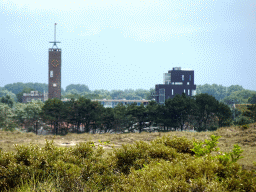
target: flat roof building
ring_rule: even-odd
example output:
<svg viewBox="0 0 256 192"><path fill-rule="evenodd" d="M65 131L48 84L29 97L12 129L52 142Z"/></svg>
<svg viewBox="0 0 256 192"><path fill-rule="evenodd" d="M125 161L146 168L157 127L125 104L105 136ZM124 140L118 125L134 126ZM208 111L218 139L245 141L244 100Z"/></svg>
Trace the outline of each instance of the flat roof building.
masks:
<svg viewBox="0 0 256 192"><path fill-rule="evenodd" d="M122 99L118 100L110 99L111 100L103 99L96 99L91 101L97 101L101 103L105 108L109 107L112 108L116 107L119 103L124 105L128 105L131 104L136 103L137 106L139 106L143 104L144 106L148 105L148 104L150 100L130 100Z"/></svg>
<svg viewBox="0 0 256 192"><path fill-rule="evenodd" d="M147 104L151 101L149 100L134 100L118 99L120 100L114 99L93 99L90 101L96 101L98 102L106 108L112 108L116 107L119 103L124 105L128 105L131 104L136 103L137 106L139 106L143 104L144 106L149 105ZM70 99L65 98L63 99L60 100L64 102L70 101Z"/></svg>
<svg viewBox="0 0 256 192"><path fill-rule="evenodd" d="M166 99L173 98L176 94L180 94L184 93L188 96L194 96L196 93L196 85L194 85L194 70L185 70L187 69L182 70L181 67L174 67L173 69L168 71L168 73L164 73L163 76L163 84L156 84L155 87L155 99L157 103L164 104Z"/></svg>
<svg viewBox="0 0 256 192"><path fill-rule="evenodd" d="M45 101L48 99L48 95L47 93L43 93L43 94L38 93L38 91L32 91L29 93L23 93L22 99L22 103L27 103L32 101L33 100L40 100L44 102Z"/></svg>

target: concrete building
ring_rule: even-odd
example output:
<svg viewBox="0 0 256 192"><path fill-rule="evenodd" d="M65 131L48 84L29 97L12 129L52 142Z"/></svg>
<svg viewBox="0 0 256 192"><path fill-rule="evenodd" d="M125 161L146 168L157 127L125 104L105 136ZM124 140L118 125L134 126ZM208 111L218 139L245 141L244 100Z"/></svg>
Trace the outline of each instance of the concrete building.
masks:
<svg viewBox="0 0 256 192"><path fill-rule="evenodd" d="M168 73L164 73L163 82L163 84L159 84L155 85L155 99L157 103L164 104L166 99L173 98L176 94L180 94L184 93L189 96L194 96L196 93L196 85L194 85L194 70L182 70L181 67L174 67L173 69L168 71Z"/></svg>
<svg viewBox="0 0 256 192"><path fill-rule="evenodd" d="M22 103L27 103L32 101L33 100L40 100L44 102L45 101L48 99L48 95L47 93L39 94L38 91L32 91L29 93L23 93L22 99Z"/></svg>

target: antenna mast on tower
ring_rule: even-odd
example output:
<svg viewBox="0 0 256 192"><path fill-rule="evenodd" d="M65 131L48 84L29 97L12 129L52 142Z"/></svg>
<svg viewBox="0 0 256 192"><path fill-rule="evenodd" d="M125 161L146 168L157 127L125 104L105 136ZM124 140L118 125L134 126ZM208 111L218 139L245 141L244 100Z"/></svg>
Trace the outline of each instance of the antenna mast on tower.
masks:
<svg viewBox="0 0 256 192"><path fill-rule="evenodd" d="M49 43L53 43L53 47L52 47L53 49L55 45L58 50L57 43L62 43L58 41L56 41L56 27L57 23L55 23L54 26L55 27L54 30L54 41L53 42L49 42Z"/></svg>

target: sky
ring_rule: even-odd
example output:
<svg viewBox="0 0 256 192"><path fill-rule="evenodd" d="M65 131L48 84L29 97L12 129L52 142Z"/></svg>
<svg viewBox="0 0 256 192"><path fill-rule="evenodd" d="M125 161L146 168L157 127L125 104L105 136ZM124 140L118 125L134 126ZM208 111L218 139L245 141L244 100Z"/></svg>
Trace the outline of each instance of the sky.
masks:
<svg viewBox="0 0 256 192"><path fill-rule="evenodd" d="M48 49L52 47L50 41L54 41L54 23L57 23L56 34L56 40L62 42L57 45L62 49L62 69L61 76L63 89L70 84L86 84L90 90L103 89L110 90L123 89L149 89L163 83L163 74L175 67L194 70L196 85L211 84L216 84L225 86L240 85L249 90L256 90L256 0L137 0L21 0L0 0L0 88L7 84L19 82L48 83Z"/></svg>

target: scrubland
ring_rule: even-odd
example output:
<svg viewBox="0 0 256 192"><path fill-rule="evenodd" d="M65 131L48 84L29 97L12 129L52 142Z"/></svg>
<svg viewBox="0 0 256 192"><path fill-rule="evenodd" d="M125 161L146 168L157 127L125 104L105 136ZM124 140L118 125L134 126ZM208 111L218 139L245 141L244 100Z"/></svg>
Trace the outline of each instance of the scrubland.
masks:
<svg viewBox="0 0 256 192"><path fill-rule="evenodd" d="M221 128L213 132L164 132L151 133L101 134L68 134L64 136L58 136L49 135L45 136L29 133L0 131L0 191L124 191L256 191L256 145L256 126L254 122L246 129L236 126Z"/></svg>

